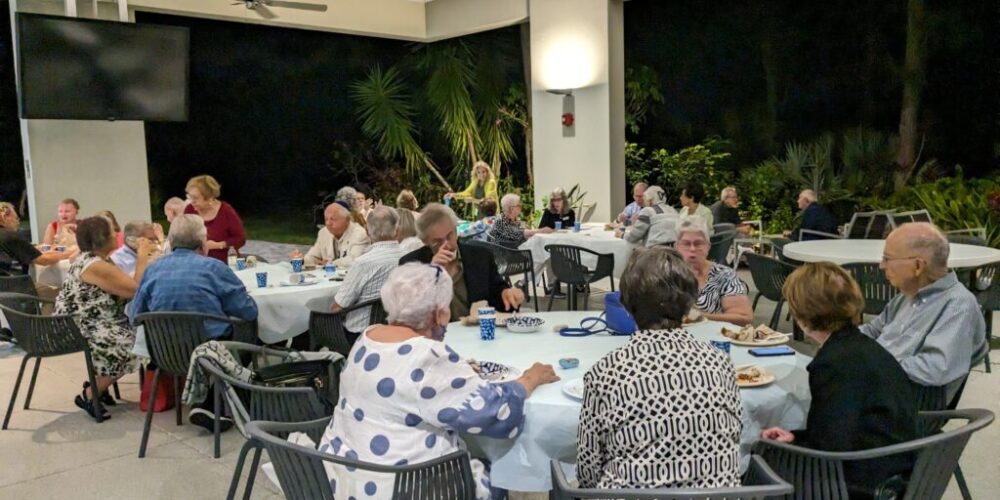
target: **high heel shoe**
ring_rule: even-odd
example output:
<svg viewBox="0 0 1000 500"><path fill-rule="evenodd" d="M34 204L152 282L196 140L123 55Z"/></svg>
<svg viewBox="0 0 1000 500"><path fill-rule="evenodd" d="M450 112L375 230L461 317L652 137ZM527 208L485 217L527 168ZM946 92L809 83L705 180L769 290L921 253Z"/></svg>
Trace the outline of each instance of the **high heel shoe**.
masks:
<svg viewBox="0 0 1000 500"><path fill-rule="evenodd" d="M109 392L102 392L100 395L100 401L103 406L116 406L117 404L116 400L113 398ZM85 394L86 389L90 387L89 382L83 382L83 388Z"/></svg>

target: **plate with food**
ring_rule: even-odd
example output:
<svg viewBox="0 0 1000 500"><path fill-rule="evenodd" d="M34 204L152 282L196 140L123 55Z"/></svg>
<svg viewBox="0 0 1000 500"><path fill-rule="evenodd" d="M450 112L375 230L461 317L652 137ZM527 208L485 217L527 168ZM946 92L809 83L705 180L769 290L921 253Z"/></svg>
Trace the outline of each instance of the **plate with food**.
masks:
<svg viewBox="0 0 1000 500"><path fill-rule="evenodd" d="M737 385L742 388L748 388L764 386L769 384L775 381L776 377L762 368L754 365L749 365L736 370Z"/></svg>
<svg viewBox="0 0 1000 500"><path fill-rule="evenodd" d="M478 361L471 359L468 361L473 370L482 378L487 381L493 383L502 383L517 380L523 374L520 369L499 363L487 361Z"/></svg>
<svg viewBox="0 0 1000 500"><path fill-rule="evenodd" d="M584 395L584 381L582 377L565 382L562 386L563 393L572 399L577 400L582 400Z"/></svg>
<svg viewBox="0 0 1000 500"><path fill-rule="evenodd" d="M770 346L784 344L789 341L790 334L786 334L777 332L765 325L760 325L756 327L752 325L748 325L736 330L724 327L721 330L721 334L730 340L733 344L753 347Z"/></svg>
<svg viewBox="0 0 1000 500"><path fill-rule="evenodd" d="M545 322L542 318L534 316L528 316L516 315L507 319L505 323L507 330L513 333L532 333L538 331L539 329Z"/></svg>
<svg viewBox="0 0 1000 500"><path fill-rule="evenodd" d="M682 322L685 325L696 324L704 322L708 320L704 315L702 311L696 308L692 307L688 313L683 317Z"/></svg>

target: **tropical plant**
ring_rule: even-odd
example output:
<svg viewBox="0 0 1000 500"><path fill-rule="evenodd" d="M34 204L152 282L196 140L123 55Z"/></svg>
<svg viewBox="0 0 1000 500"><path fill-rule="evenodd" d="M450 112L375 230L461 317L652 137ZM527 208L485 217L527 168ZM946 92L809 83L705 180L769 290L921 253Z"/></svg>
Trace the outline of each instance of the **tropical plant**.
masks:
<svg viewBox="0 0 1000 500"><path fill-rule="evenodd" d="M731 155L727 152L720 151L723 140L714 137L706 139L704 143L684 148L673 153L665 149L656 149L647 154L646 149L633 143L626 143L626 176L630 184L642 181L661 186L667 194L668 199L675 200L680 194L685 184L690 181L698 181L704 185L706 192L719 192L727 183L726 170L721 167Z"/></svg>
<svg viewBox="0 0 1000 500"><path fill-rule="evenodd" d="M991 208L991 198L1000 188L1000 178L972 179L965 179L962 168L958 165L955 176L942 178L931 182L926 182L903 188L899 193L885 200L883 207L906 210L927 209L936 225L945 230L951 230L975 228L985 228L988 243L994 247L1000 246L1000 213Z"/></svg>
<svg viewBox="0 0 1000 500"><path fill-rule="evenodd" d="M644 65L638 65L626 67L625 76L625 119L626 129L633 134L637 134L641 125L645 120L650 110L654 104L660 104L664 102L664 98L660 89L661 85L659 76L651 67Z"/></svg>

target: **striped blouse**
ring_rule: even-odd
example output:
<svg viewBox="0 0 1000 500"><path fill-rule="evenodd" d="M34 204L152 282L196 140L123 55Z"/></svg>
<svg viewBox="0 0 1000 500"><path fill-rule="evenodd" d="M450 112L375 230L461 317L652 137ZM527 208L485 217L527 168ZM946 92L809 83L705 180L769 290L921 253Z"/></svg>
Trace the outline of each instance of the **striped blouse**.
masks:
<svg viewBox="0 0 1000 500"><path fill-rule="evenodd" d="M722 312L722 299L729 296L748 295L748 287L738 276L734 270L722 264L714 263L709 271L705 287L701 289L695 305L699 309L706 313L717 313Z"/></svg>

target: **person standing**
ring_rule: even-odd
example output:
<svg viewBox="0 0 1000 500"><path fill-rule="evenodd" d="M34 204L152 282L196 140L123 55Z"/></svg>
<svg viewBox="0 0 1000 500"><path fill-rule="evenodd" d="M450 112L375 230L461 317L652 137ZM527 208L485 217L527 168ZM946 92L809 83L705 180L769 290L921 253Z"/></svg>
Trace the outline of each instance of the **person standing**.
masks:
<svg viewBox="0 0 1000 500"><path fill-rule="evenodd" d="M227 264L228 252L230 248L234 248L238 251L246 242L246 236L242 221L233 207L227 203L218 199L221 193L221 187L214 177L207 175L201 175L192 178L187 182L186 193L190 204L184 209L184 214L197 214L204 220L207 233L206 249L209 256Z"/></svg>

